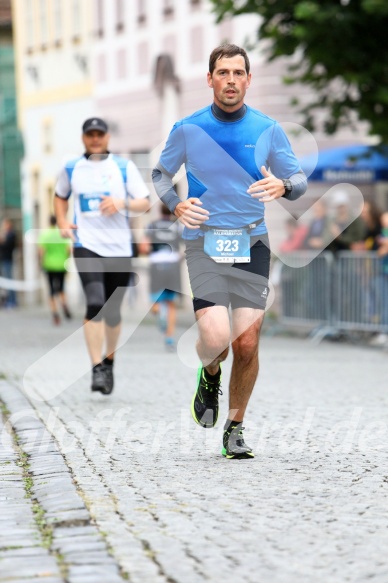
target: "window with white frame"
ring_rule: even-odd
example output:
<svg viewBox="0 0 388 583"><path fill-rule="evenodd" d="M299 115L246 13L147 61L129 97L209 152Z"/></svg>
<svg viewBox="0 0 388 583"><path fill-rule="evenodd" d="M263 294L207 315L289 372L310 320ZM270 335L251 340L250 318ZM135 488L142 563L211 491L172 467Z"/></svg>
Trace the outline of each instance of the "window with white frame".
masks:
<svg viewBox="0 0 388 583"><path fill-rule="evenodd" d="M163 0L163 15L168 18L172 17L174 13L174 0Z"/></svg>
<svg viewBox="0 0 388 583"><path fill-rule="evenodd" d="M116 31L120 32L124 30L125 27L124 0L116 0Z"/></svg>
<svg viewBox="0 0 388 583"><path fill-rule="evenodd" d="M62 27L63 23L62 18L62 0L53 0L53 14L54 36L54 41L56 45L60 44L62 40L62 36L63 32Z"/></svg>
<svg viewBox="0 0 388 583"><path fill-rule="evenodd" d="M116 67L117 77L118 79L122 79L126 77L127 71L127 53L125 48L124 48L117 50L116 57Z"/></svg>
<svg viewBox="0 0 388 583"><path fill-rule="evenodd" d="M149 45L148 41L143 41L138 44L137 51L137 73L141 75L149 73L150 66Z"/></svg>
<svg viewBox="0 0 388 583"><path fill-rule="evenodd" d="M103 37L104 33L104 5L103 0L96 0L97 4L96 9L97 30L96 31L97 36L102 37Z"/></svg>
<svg viewBox="0 0 388 583"><path fill-rule="evenodd" d="M46 48L48 44L48 11L47 0L40 0L39 11L40 9L40 39L42 48Z"/></svg>
<svg viewBox="0 0 388 583"><path fill-rule="evenodd" d="M139 24L145 24L147 19L147 11L146 0L137 0L137 20Z"/></svg>
<svg viewBox="0 0 388 583"><path fill-rule="evenodd" d="M53 204L55 192L55 184L51 181L47 181L46 186L46 207L48 210L48 214L50 215L54 214Z"/></svg>
<svg viewBox="0 0 388 583"><path fill-rule="evenodd" d="M34 23L33 4L33 0L24 0L25 27L25 40L26 38L25 45L27 51L32 51L34 44Z"/></svg>
<svg viewBox="0 0 388 583"><path fill-rule="evenodd" d="M82 19L81 11L81 7L80 0L72 0L72 20L73 40L79 41L81 34L82 26L81 17Z"/></svg>
<svg viewBox="0 0 388 583"><path fill-rule="evenodd" d="M105 83L107 79L107 70L106 55L104 54L100 54L97 58L97 74L98 82L101 83Z"/></svg>
<svg viewBox="0 0 388 583"><path fill-rule="evenodd" d="M42 123L42 149L45 154L48 154L52 152L53 143L52 126L52 119L48 118L45 118Z"/></svg>
<svg viewBox="0 0 388 583"><path fill-rule="evenodd" d="M202 26L196 26L191 29L190 34L190 43L191 63L197 63L202 62L204 58L204 39L203 30Z"/></svg>

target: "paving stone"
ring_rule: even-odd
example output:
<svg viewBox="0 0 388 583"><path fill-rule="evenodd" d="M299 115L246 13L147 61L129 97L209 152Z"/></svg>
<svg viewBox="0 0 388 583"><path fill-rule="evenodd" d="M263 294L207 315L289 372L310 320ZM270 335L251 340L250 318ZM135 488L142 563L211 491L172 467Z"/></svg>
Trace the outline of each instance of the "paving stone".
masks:
<svg viewBox="0 0 388 583"><path fill-rule="evenodd" d="M122 583L123 580L114 566L94 565L87 566L79 565L69 566L67 578L70 583L105 583L109 580L109 583Z"/></svg>
<svg viewBox="0 0 388 583"><path fill-rule="evenodd" d="M100 541L88 542L81 540L80 542L78 539L75 541L62 542L59 544L54 544L53 547L66 554L77 554L82 553L85 557L89 557L89 554L98 551L102 550L106 551L106 543L102 540Z"/></svg>
<svg viewBox="0 0 388 583"><path fill-rule="evenodd" d="M48 555L45 557L20 557L15 565L15 558L5 558L1 560L1 577L5 580L14 576L21 577L44 577L42 578L53 576L60 577L60 573L58 569L57 564L54 558Z"/></svg>
<svg viewBox="0 0 388 583"><path fill-rule="evenodd" d="M50 499L46 497L41 497L40 502L41 506L49 513L56 512L74 512L80 510L85 510L85 506L82 500L78 498L74 495L70 496L65 496L61 501L57 498L53 499Z"/></svg>
<svg viewBox="0 0 388 583"><path fill-rule="evenodd" d="M2 579L0 576L0 583L64 583L64 579L61 577L44 577L22 578L12 577L11 579L7 578L8 579Z"/></svg>
<svg viewBox="0 0 388 583"><path fill-rule="evenodd" d="M57 523L70 523L78 521L87 521L90 519L90 515L87 509L79 509L75 510L65 510L47 511L45 515L48 522Z"/></svg>
<svg viewBox="0 0 388 583"><path fill-rule="evenodd" d="M10 548L0 551L0 555L1 559L5 558L17 560L20 557L29 557L31 556L37 559L39 556L46 557L47 555L47 550L38 544L34 546L25 547L19 548Z"/></svg>
<svg viewBox="0 0 388 583"><path fill-rule="evenodd" d="M76 538L77 540L82 539L87 539L97 537L101 537L95 525L86 525L88 526L58 527L55 530L55 539L67 539L72 540Z"/></svg>

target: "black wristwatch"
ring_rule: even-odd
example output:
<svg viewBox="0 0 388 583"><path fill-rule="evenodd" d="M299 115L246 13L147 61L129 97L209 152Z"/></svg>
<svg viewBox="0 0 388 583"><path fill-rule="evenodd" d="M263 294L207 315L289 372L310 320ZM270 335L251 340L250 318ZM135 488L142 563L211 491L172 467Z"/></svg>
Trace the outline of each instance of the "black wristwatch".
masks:
<svg viewBox="0 0 388 583"><path fill-rule="evenodd" d="M285 192L283 196L285 196L291 193L293 189L291 181L288 179L282 179L283 184L285 189Z"/></svg>

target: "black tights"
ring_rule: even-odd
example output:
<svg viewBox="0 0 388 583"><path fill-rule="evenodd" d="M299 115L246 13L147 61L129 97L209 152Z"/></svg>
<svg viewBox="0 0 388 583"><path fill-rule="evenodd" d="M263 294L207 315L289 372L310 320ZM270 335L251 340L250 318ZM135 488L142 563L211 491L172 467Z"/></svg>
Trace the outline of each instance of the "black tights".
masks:
<svg viewBox="0 0 388 583"><path fill-rule="evenodd" d="M127 257L103 257L85 248L75 247L73 254L82 284L86 299L87 306L85 318L87 320L101 321L103 318L108 326L115 327L121 322L121 315L120 310L122 301L127 287L129 283L131 272L131 259Z"/></svg>

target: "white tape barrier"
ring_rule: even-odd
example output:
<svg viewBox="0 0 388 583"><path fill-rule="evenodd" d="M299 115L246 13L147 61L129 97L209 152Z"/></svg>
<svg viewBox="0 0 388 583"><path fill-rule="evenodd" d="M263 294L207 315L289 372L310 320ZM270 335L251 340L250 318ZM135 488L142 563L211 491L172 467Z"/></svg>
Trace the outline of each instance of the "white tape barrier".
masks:
<svg viewBox="0 0 388 583"><path fill-rule="evenodd" d="M30 281L22 280L17 280L6 278L0 276L0 289L10 290L17 291L25 292L34 291L41 288L41 283L37 280Z"/></svg>

